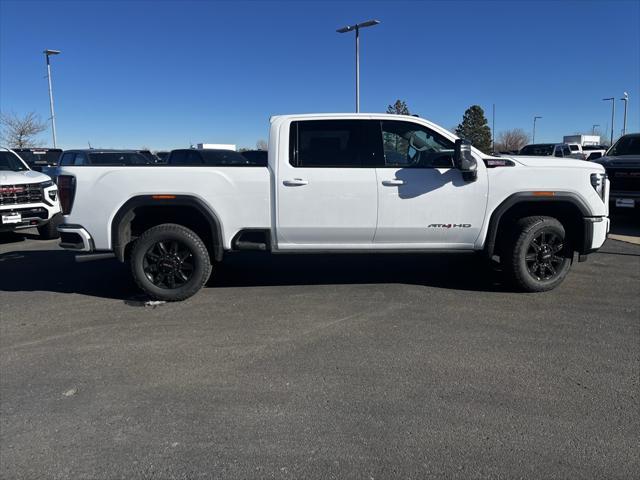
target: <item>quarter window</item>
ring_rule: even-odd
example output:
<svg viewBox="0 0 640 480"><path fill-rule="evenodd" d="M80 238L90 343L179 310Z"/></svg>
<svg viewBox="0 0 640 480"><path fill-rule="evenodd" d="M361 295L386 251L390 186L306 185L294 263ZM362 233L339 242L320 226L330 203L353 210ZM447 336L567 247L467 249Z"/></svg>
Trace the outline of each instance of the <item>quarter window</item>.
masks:
<svg viewBox="0 0 640 480"><path fill-rule="evenodd" d="M449 168L453 166L454 143L437 133L423 126L409 122L395 121L382 121L382 137L384 156L384 165L388 167Z"/></svg>
<svg viewBox="0 0 640 480"><path fill-rule="evenodd" d="M74 164L74 161L75 153L71 152L67 152L62 155L60 162L60 166L70 166Z"/></svg>

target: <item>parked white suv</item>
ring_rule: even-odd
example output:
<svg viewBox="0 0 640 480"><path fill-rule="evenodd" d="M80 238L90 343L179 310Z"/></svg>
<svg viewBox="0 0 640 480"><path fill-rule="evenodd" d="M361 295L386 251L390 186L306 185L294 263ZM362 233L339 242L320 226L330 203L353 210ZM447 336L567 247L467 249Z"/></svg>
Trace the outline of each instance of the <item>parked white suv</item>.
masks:
<svg viewBox="0 0 640 480"><path fill-rule="evenodd" d="M37 227L40 236L45 239L58 238L57 226L60 222L61 218L57 187L50 177L44 174L31 170L21 158L11 150L0 148L0 232L12 231L26 228Z"/></svg>
<svg viewBox="0 0 640 480"><path fill-rule="evenodd" d="M198 165L100 166L60 166L57 179L66 222L60 226L61 246L97 258L113 256L130 263L132 275L142 290L160 300L182 300L194 294L206 283L216 263L228 252L236 250L261 250L275 253L424 252L480 252L492 259L499 257L507 278L523 291L546 291L562 283L576 255L581 260L604 244L609 228L608 207L608 183L603 166L573 159L546 157L492 157L477 150L442 127L417 117L385 114L320 114L271 117L267 166L238 156L238 162L219 163L216 156L202 157Z"/></svg>

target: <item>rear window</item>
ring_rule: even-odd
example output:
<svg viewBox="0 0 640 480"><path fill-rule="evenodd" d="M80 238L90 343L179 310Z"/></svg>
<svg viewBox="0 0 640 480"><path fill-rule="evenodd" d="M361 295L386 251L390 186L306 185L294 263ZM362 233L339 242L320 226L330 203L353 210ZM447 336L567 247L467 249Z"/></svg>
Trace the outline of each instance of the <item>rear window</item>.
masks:
<svg viewBox="0 0 640 480"><path fill-rule="evenodd" d="M16 151L24 161L31 165L48 165L52 166L57 164L59 157L63 150L57 149L46 149L41 150L27 149L19 149L14 151Z"/></svg>

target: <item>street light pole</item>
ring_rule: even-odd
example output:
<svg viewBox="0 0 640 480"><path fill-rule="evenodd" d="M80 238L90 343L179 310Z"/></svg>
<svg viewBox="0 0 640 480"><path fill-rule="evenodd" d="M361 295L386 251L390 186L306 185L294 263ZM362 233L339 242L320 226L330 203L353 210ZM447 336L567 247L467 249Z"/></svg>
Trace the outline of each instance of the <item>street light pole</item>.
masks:
<svg viewBox="0 0 640 480"><path fill-rule="evenodd" d="M609 98L605 98L601 100L606 101L611 101L612 103L612 113L611 126L610 141L610 145L613 145L614 132L614 128L615 108L615 100L614 96Z"/></svg>
<svg viewBox="0 0 640 480"><path fill-rule="evenodd" d="M541 119L544 117L540 116L534 116L533 121L533 128L532 143L535 143L536 123L537 119Z"/></svg>
<svg viewBox="0 0 640 480"><path fill-rule="evenodd" d="M57 55L62 53L58 50L45 49L43 53L45 54L47 68L48 86L50 105L51 119L52 129L53 143L53 147L56 148L57 146L57 142L55 122L54 104L53 100L52 85L51 75L50 58L48 58L52 55Z"/></svg>
<svg viewBox="0 0 640 480"><path fill-rule="evenodd" d="M346 33L351 31L355 31L355 46L356 68L356 112L358 113L360 110L360 89L359 85L360 81L359 56L359 30L362 28L378 25L381 22L377 20L370 20L365 22L364 22L353 25L348 26L335 30L339 33Z"/></svg>
<svg viewBox="0 0 640 480"><path fill-rule="evenodd" d="M620 100L624 102L624 109L623 124L622 135L626 135L627 117L627 111L628 97L628 93L624 92L623 96Z"/></svg>

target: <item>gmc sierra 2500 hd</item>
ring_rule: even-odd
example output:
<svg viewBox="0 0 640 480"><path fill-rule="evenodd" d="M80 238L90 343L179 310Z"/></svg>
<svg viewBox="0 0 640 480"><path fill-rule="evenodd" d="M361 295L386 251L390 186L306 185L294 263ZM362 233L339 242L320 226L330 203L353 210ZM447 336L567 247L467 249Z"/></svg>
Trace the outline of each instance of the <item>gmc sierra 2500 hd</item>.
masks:
<svg viewBox="0 0 640 480"><path fill-rule="evenodd" d="M417 117L382 114L317 114L278 116L271 119L267 167L245 163L217 165L214 160L199 166L60 166L58 184L66 223L59 227L62 246L98 258L113 256L130 263L132 275L141 289L153 298L172 301L184 299L196 293L207 281L214 265L228 251L252 249L283 253L308 252L392 252L483 251L488 258L499 257L507 276L523 291L547 291L557 286L566 276L576 252L581 260L604 244L608 231L608 182L602 165L571 159L487 156L439 126Z"/></svg>

